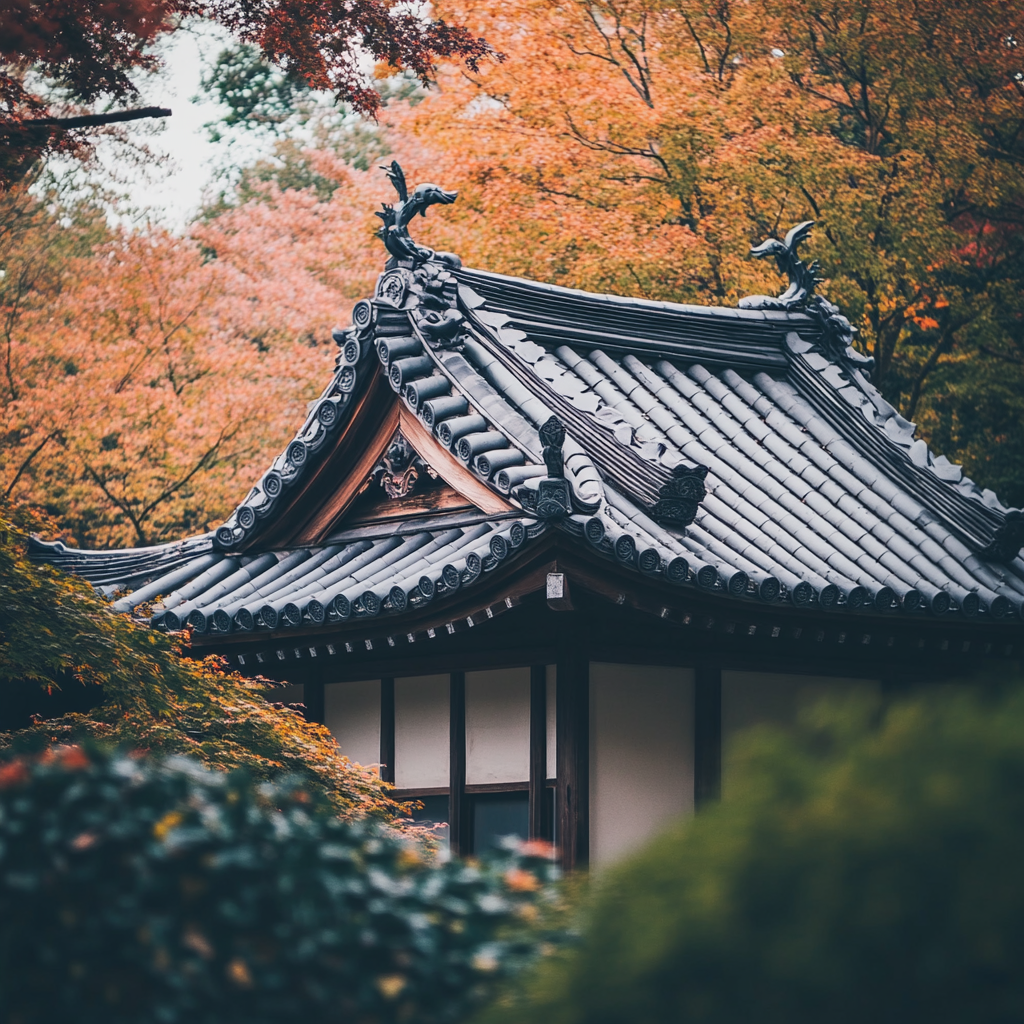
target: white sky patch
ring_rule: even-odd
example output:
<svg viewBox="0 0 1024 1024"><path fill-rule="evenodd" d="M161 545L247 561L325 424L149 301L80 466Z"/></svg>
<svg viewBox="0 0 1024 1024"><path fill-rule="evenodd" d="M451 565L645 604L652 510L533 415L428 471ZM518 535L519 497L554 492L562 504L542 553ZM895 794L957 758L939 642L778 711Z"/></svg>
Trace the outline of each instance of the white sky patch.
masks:
<svg viewBox="0 0 1024 1024"><path fill-rule="evenodd" d="M159 49L166 68L143 85L144 101L173 109L172 117L162 120L159 133L149 141L159 164L149 182L139 180L129 185L129 198L132 205L149 212L153 219L173 228L181 228L192 219L202 203L203 196L211 180L220 147L211 142L204 124L216 119L221 112L219 103L208 101L192 103L192 99L202 93L201 82L205 59L210 62L227 42L226 35L219 38L208 29L201 32L180 30L168 38Z"/></svg>
<svg viewBox="0 0 1024 1024"><path fill-rule="evenodd" d="M227 111L211 97L204 96L201 81L203 72L212 65L219 52L231 44L231 38L225 31L207 23L195 28L180 29L164 40L158 51L166 66L162 72L149 78L142 86L144 102L172 108L172 116L161 121L159 130L148 142L156 159L148 174L128 184L129 205L148 218L169 228L180 230L193 220L206 198L216 190L215 181L219 171L229 159L234 166L254 160L263 148L257 139L245 137L247 133L237 132L217 144L211 141L205 125L222 117Z"/></svg>
<svg viewBox="0 0 1024 1024"><path fill-rule="evenodd" d="M107 206L111 222L140 227L152 224L183 233L205 205L237 180L238 170L273 154L274 133L221 125L222 140L213 143L206 125L224 118L229 110L203 91L202 78L222 51L235 43L227 30L208 22L192 22L162 38L154 50L165 66L155 74L134 78L140 92L139 99L115 107L159 106L172 109L172 117L131 122L121 128L131 147L100 138L95 141L95 159L85 171L75 160L53 159L49 166L50 172L71 184L85 179L99 186L108 197ZM279 131L298 141L313 142L316 125L325 119L342 123L354 116L338 110L331 95L314 92ZM366 72L372 70L372 60L366 56Z"/></svg>
<svg viewBox="0 0 1024 1024"><path fill-rule="evenodd" d="M227 110L210 97L204 96L201 81L204 72L232 41L227 32L207 23L182 28L161 40L155 50L165 65L160 72L135 79L142 95L128 106L160 106L172 109L172 117L132 122L126 126L126 136L149 150L148 156L136 162L127 159L123 147L100 139L96 146L96 163L88 176L121 196L110 211L112 220L139 225L148 222L181 232L193 221L206 199L215 195L224 167L250 163L267 150L267 140L258 133L234 132L218 143L211 142L206 124L223 117ZM76 165L55 160L50 167L56 174L77 174Z"/></svg>

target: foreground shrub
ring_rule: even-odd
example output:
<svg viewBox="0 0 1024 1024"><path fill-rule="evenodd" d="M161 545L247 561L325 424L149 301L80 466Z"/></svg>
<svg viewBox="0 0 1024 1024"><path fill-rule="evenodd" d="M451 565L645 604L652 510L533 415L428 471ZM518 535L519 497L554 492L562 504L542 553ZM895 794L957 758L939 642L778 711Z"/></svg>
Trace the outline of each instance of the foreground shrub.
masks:
<svg viewBox="0 0 1024 1024"><path fill-rule="evenodd" d="M509 1000L493 1019L538 1024L660 1024L677 1021L707 1024L886 1024L1020 1021L1024 1016L1024 694L987 703L963 693L898 704L883 712L862 706L816 713L792 738L766 731L749 738L730 784L730 799L663 836L641 855L598 880L596 900L580 947L563 961L543 964L525 999Z"/></svg>
<svg viewBox="0 0 1024 1024"><path fill-rule="evenodd" d="M534 956L539 940L529 926L551 897L552 864L541 855L523 857L508 850L487 867L455 861L439 864L385 826L339 818L331 802L298 780L257 783L246 772L220 773L178 755L157 762L75 747L38 758L0 762L0 1018L5 1024L68 1021L84 1024L321 1022L442 1022L458 1020Z"/></svg>
<svg viewBox="0 0 1024 1024"><path fill-rule="evenodd" d="M30 510L0 507L0 748L12 754L93 740L165 755L184 754L221 771L242 768L259 779L294 773L329 796L342 816L392 820L404 811L374 770L351 764L324 725L308 722L300 712L273 701L276 682L227 671L221 658L190 659L182 648L187 641L181 636L170 637L113 610L85 581L31 561L26 555L26 537L4 517L12 512L22 528L31 525ZM22 706L27 695L39 696L41 691L65 697L89 709L43 717L30 724L27 716L9 732L12 707Z"/></svg>

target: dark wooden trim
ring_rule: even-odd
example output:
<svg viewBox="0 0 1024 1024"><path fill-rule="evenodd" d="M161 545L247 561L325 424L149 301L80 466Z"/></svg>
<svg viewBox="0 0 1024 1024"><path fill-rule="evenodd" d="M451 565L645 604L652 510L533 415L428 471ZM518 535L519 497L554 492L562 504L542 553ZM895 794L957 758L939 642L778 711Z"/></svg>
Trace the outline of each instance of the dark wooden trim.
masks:
<svg viewBox="0 0 1024 1024"><path fill-rule="evenodd" d="M558 656L555 644L527 648L499 647L470 651L446 648L443 653L433 653L430 648L438 641L423 639L407 647L405 657L395 655L394 648L379 644L387 652L379 659L363 659L341 650L331 657L325 650L325 643L335 638L326 636L314 638L320 655L314 662L282 662L279 671L274 659L252 667L273 678L286 678L300 685L321 671L329 673L329 682L343 682L363 680L385 673L393 677L440 674L453 670L471 672L502 668L523 668L533 661L556 662ZM810 656L800 661L795 653L772 656L762 651L753 651L747 655L725 652L715 655L723 670L748 671L782 674L883 680L897 671L890 665L876 662L852 662L847 658ZM592 661L614 664L672 666L695 669L699 657L678 643L661 645L644 644L631 649L624 646L591 648ZM965 675L965 669L946 667L945 676ZM924 674L924 682L941 679L930 667ZM288 644L279 637L265 641L266 646ZM247 671L254 655L247 653L247 664L242 671ZM211 653L207 645L196 652L201 655ZM906 667L901 663L897 669L906 676Z"/></svg>
<svg viewBox="0 0 1024 1024"><path fill-rule="evenodd" d="M400 520L399 524L414 523L419 519L445 513L480 511L454 490L445 484L419 493L415 492L403 497L389 498L381 488L379 493L365 492L354 502L345 520L346 531L385 524L394 524L394 520Z"/></svg>
<svg viewBox="0 0 1024 1024"><path fill-rule="evenodd" d="M712 652L722 671L760 672L768 674L802 675L812 677L854 678L880 680L886 671L892 672L883 661L852 661L842 646L836 653L834 645L819 654L806 643L803 649L788 648L782 653L774 655L759 648L746 652L725 649ZM645 644L632 648L621 645L610 647L595 646L592 650L592 661L616 664L639 664L696 668L700 663L700 655L680 644L667 643L663 645Z"/></svg>
<svg viewBox="0 0 1024 1024"><path fill-rule="evenodd" d="M465 467L438 443L418 418L400 403L399 410L399 424L403 434L420 457L448 485L482 511L492 514L513 511L513 506L502 498Z"/></svg>
<svg viewBox="0 0 1024 1024"><path fill-rule="evenodd" d="M468 796L498 793L530 792L530 786L529 782L511 782L506 783L468 784L464 786L464 794Z"/></svg>
<svg viewBox="0 0 1024 1024"><path fill-rule="evenodd" d="M382 421L390 421L392 434L398 423L397 400L378 361L374 358L366 387L331 446L331 450L318 457L316 467L286 495L282 495L270 517L244 542L243 549L257 546L262 549L299 543L296 536L318 537L315 529L310 533L310 518L324 526L325 505L337 501L339 489L345 491L345 502L354 499L373 467L374 461L366 467L370 449L376 450L378 457L391 434L380 439ZM343 509L335 504L330 507L339 515Z"/></svg>
<svg viewBox="0 0 1024 1024"><path fill-rule="evenodd" d="M311 544L322 543L324 539L342 518L363 488L374 467L386 451L398 427L399 419L397 401L385 413L372 436L356 449L355 459L333 493L327 496L307 518L292 540L296 544ZM309 482L312 487L315 478Z"/></svg>
<svg viewBox="0 0 1024 1024"><path fill-rule="evenodd" d="M961 651L968 637L945 627L947 649L941 650L935 623L922 617L916 626L932 630L928 638L896 631L873 633L868 644L858 633L841 633L846 626L834 615L830 624L813 616L800 626L772 616L779 628L758 626L756 636L740 629L736 619L700 616L695 609L688 625L669 619L658 622L624 608L611 608L585 594L586 606L573 613L552 616L539 592L509 606L504 602L493 605L492 616L474 614L473 627L453 616L453 627L433 629L433 637L418 631L411 642L400 630L405 624L383 616L359 620L363 629L394 629L394 634L370 639L331 632L314 636L310 631L194 636L190 653L197 657L216 649L228 659L248 675L260 674L299 684L312 680L332 682L396 676L469 671L558 662L567 617L576 616L584 626L590 660L691 667L710 661L727 670L861 678L868 680L902 679L909 685L928 685L968 674L977 669ZM994 641L970 635L970 652L990 667L1004 665L1002 649L993 653ZM607 642L618 634L622 643ZM210 638L221 637L215 648Z"/></svg>
<svg viewBox="0 0 1024 1024"><path fill-rule="evenodd" d="M447 638L444 626L436 630L437 639L427 639L417 628L417 641L409 645L405 639L406 626L402 621L372 620L392 627L394 646L374 635L372 656L359 635L297 629L291 632L194 636L191 651L197 658L215 652L229 658L234 668L300 684L323 673L330 682L397 676L483 670L557 661L557 638L551 637L523 645L520 639L530 631L525 626L518 639L502 632L502 641L494 643L492 629L505 615L522 617L526 609L494 604L495 622L487 623L487 643L474 643L477 630L457 629L455 637ZM871 643L871 657L864 656L854 633L845 644L836 643L835 626L823 642L815 641L818 623L803 624L801 638L748 642L744 636L710 631L696 624L683 632L676 623L668 623L663 637L646 634L633 646L594 643L590 650L592 660L613 663L691 667L711 653L724 670L730 670L879 680L895 674L913 683L931 683L966 676L983 666L1011 667L1013 661L999 652L984 651L981 662L971 663L957 653L962 642L970 638L972 651L999 645L988 636L955 634L948 626L949 652L939 653L936 636L929 636L926 648L917 647L918 636L896 632L896 646ZM291 647L317 646L317 659L300 660L291 658ZM446 619L465 626L461 608L452 610ZM592 627L595 638L604 634L605 619L598 618ZM274 648L285 648L286 660L277 659ZM245 655L245 666L237 665L237 654ZM482 617L473 612L476 625L485 625ZM335 654L328 654L327 644L334 644ZM758 629L758 638L773 631ZM890 634L881 631L878 635L884 642ZM469 650L461 646L467 641L475 646ZM345 639L354 650L346 652Z"/></svg>
<svg viewBox="0 0 1024 1024"><path fill-rule="evenodd" d="M424 797L448 795L449 791L448 787L424 787L414 788L397 789L392 792L396 800L407 800L418 799Z"/></svg>
<svg viewBox="0 0 1024 1024"><path fill-rule="evenodd" d="M530 795L529 818L529 838L551 840L549 815L545 814L547 767L547 703L546 664L531 666L530 697L530 716L529 789Z"/></svg>
<svg viewBox="0 0 1024 1024"><path fill-rule="evenodd" d="M396 779L395 746L395 690L393 676L380 679L380 749L381 777L383 781L394 784Z"/></svg>
<svg viewBox="0 0 1024 1024"><path fill-rule="evenodd" d="M557 839L562 867L567 870L586 867L589 857L589 664L585 656L571 651L558 660L556 702L557 784L556 793Z"/></svg>
<svg viewBox="0 0 1024 1024"><path fill-rule="evenodd" d="M694 805L696 811L709 802L719 800L721 793L722 754L722 673L719 665L698 665L695 671L694 702Z"/></svg>
<svg viewBox="0 0 1024 1024"><path fill-rule="evenodd" d="M452 672L450 676L450 773L449 796L449 829L451 852L456 855L468 851L468 819L465 813L466 739L465 716L465 672Z"/></svg>
<svg viewBox="0 0 1024 1024"><path fill-rule="evenodd" d="M312 668L318 671L329 665L331 682L359 681L375 677L375 673L386 674L394 678L442 674L455 670L468 672L529 667L529 662L524 663L521 649L496 649L491 651L469 652L455 650L434 654L429 649L436 641L425 639L414 645L423 649L420 653L412 649L405 659L385 656L379 661L360 661L354 664L353 656L342 649L333 656L320 657ZM527 653L534 655L537 660L546 660L550 664L557 660L557 650L553 647L542 649L530 648ZM288 664L289 674L299 683L309 675L299 678L293 662ZM269 675L275 667L271 664L257 666ZM323 651L324 643L318 642L317 647ZM656 664L669 664L664 660Z"/></svg>
<svg viewBox="0 0 1024 1024"><path fill-rule="evenodd" d="M325 685L323 681L313 680L303 680L303 702L305 706L305 716L308 721L321 724L325 724Z"/></svg>

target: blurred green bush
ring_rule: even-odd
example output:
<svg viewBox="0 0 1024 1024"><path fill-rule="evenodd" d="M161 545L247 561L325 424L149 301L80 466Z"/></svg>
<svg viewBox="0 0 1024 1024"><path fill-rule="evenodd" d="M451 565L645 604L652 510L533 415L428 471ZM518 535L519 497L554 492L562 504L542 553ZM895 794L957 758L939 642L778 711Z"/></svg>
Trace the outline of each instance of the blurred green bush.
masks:
<svg viewBox="0 0 1024 1024"><path fill-rule="evenodd" d="M38 757L0 761L0 1019L6 1024L175 1024L359 1022L444 1022L458 1020L544 948L536 920L554 901L553 866L542 849L506 850L488 864L439 862L392 830L367 820L342 821L327 797L301 779L259 783L246 772L219 773L181 756L153 760L67 746Z"/></svg>
<svg viewBox="0 0 1024 1024"><path fill-rule="evenodd" d="M749 1024L947 1024L991 1024L1024 1020L1024 694L984 698L960 691L882 707L865 702L816 710L791 737L765 730L750 734L734 760L737 775L728 800L669 831L639 856L597 879L581 945L564 956L544 962L522 992L506 993L487 1020L523 1024Z"/></svg>
<svg viewBox="0 0 1024 1024"><path fill-rule="evenodd" d="M182 754L222 771L241 768L264 780L292 773L329 796L340 815L392 821L404 812L376 771L349 762L325 725L308 722L300 711L272 701L279 682L229 671L223 658L212 656L196 660L187 656L187 634L168 636L113 610L85 580L32 561L27 554L27 530L45 526L30 507L5 505L0 499L0 757L93 740L162 755Z"/></svg>

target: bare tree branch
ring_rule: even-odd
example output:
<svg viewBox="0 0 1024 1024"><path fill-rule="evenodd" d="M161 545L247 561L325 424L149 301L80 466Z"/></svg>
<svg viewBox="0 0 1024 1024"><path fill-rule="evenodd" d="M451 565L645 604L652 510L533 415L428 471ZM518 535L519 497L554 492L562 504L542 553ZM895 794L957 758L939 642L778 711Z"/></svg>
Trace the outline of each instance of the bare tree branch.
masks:
<svg viewBox="0 0 1024 1024"><path fill-rule="evenodd" d="M148 118L159 118L172 116L172 112L169 108L153 107L146 107L101 114L96 114L57 118L38 118L24 119L20 124L28 126L51 127L67 130L78 128L93 127Z"/></svg>
<svg viewBox="0 0 1024 1024"><path fill-rule="evenodd" d="M35 458L51 440L58 438L62 432L55 430L45 437L29 454L23 461L6 490L4 494L4 500L9 499L21 477Z"/></svg>

